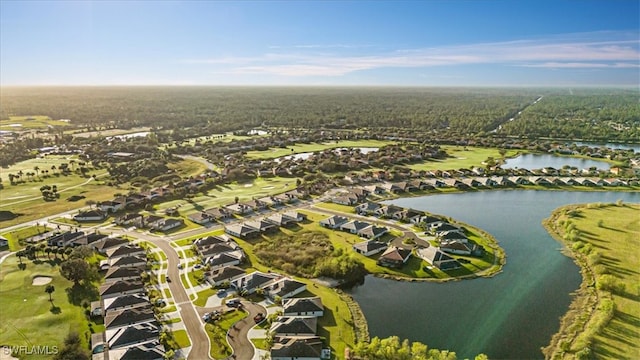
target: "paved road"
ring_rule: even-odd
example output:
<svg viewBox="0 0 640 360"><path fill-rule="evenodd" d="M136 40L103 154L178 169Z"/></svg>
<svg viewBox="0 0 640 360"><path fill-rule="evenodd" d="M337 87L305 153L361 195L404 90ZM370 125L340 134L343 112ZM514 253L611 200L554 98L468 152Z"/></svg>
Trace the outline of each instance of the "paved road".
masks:
<svg viewBox="0 0 640 360"><path fill-rule="evenodd" d="M173 297L174 301L179 309L181 317L190 339L192 347L188 355L188 359L200 360L205 359L212 359L209 355L210 351L210 343L202 322L181 282L178 266L180 260L177 253L168 241L154 236L136 233L135 236L151 242L156 245L166 254L168 263L168 275L171 281L168 285Z"/></svg>
<svg viewBox="0 0 640 360"><path fill-rule="evenodd" d="M249 315L245 318L237 323L230 330L226 339L234 350L233 354L237 360L250 360L253 358L255 350L253 345L248 338L248 333L251 328L256 325L253 319L259 313L266 314L267 312L265 308L259 305L246 301L242 302L245 310L249 312Z"/></svg>

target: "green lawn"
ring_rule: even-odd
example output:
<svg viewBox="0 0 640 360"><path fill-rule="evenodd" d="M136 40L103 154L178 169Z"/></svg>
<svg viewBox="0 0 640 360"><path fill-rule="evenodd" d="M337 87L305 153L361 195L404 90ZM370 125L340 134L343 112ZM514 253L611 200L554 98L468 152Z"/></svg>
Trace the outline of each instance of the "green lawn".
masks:
<svg viewBox="0 0 640 360"><path fill-rule="evenodd" d="M266 339L250 339L251 341L257 349L265 350L269 350L268 345L266 341Z"/></svg>
<svg viewBox="0 0 640 360"><path fill-rule="evenodd" d="M355 210L353 206L344 205L330 202L322 202L314 205L318 207L330 210L340 211L341 212L355 214Z"/></svg>
<svg viewBox="0 0 640 360"><path fill-rule="evenodd" d="M352 147L380 147L395 143L390 141L368 140L360 140L354 141L350 140L341 141L320 143L298 144L284 148L274 148L267 151L249 151L246 156L251 159L271 159L294 154L300 153L320 151L333 148Z"/></svg>
<svg viewBox="0 0 640 360"><path fill-rule="evenodd" d="M43 129L50 127L48 126L61 127L68 127L72 125L69 122L51 119L47 116L35 115L37 116L11 116L7 119L0 120L0 130L14 131L18 132L22 130Z"/></svg>
<svg viewBox="0 0 640 360"><path fill-rule="evenodd" d="M12 251L16 251L25 247L25 245L20 244L20 241L41 233L44 233L51 230L43 225L37 226L31 226L20 228L19 229L2 233L0 235L4 236L9 242L9 249Z"/></svg>
<svg viewBox="0 0 640 360"><path fill-rule="evenodd" d="M206 289L201 291L197 293L197 298L193 301L194 305L202 307L204 307L209 297L215 295L217 291L216 289L208 288Z"/></svg>
<svg viewBox="0 0 640 360"><path fill-rule="evenodd" d="M637 253L640 248L640 204L618 205L589 204L562 208L555 211L552 217L552 231L558 232L561 237L565 234L577 231L575 239L568 238L564 240L577 257L581 266L590 269L583 278L589 291L580 293L576 299L577 303L589 303L583 299L591 297L596 303L569 313L562 323L572 324L562 329L564 336L570 339L575 335L575 340L560 346L567 348L567 353L578 355L588 352L593 358L640 359L640 344L638 340L640 328L640 258ZM610 277L617 286L611 289L599 286L604 282L604 277ZM594 273L597 292L597 298L593 293L593 277ZM613 311L608 313L607 303L613 301Z"/></svg>
<svg viewBox="0 0 640 360"><path fill-rule="evenodd" d="M188 159L182 159L175 162L170 162L168 165L169 169L174 170L179 176L184 177L195 176L203 174L207 169L206 165L200 162L194 160Z"/></svg>
<svg viewBox="0 0 640 360"><path fill-rule="evenodd" d="M188 337L186 330L176 330L178 331L173 331L173 338L176 344L177 344L177 348L183 348L187 347L191 345L191 343Z"/></svg>
<svg viewBox="0 0 640 360"><path fill-rule="evenodd" d="M70 297L65 290L71 288L73 283L65 279L60 275L58 266L53 266L45 262L35 264L31 261L23 258L24 270L19 269L19 260L14 256L9 256L0 267L0 305L2 321L0 321L0 344L14 346L62 346L62 341L71 330L77 331L80 336L83 346L88 348L87 338L92 330L98 332L103 331L103 325L88 321L81 306L70 303ZM44 291L46 286L32 286L32 281L35 276L47 276L52 278L51 285L55 286L55 291L52 295L53 303L49 302L49 296ZM70 292L72 299L76 298L80 291ZM32 356L33 359L47 357ZM97 294L93 293L95 297L93 300L97 300Z"/></svg>
<svg viewBox="0 0 640 360"><path fill-rule="evenodd" d="M274 178L258 178L249 183L237 183L222 185L210 191L204 196L198 196L191 199L182 199L165 202L157 205L158 211L173 207L178 209L181 215L184 216L213 207L221 206L233 203L237 196L240 202L250 200L254 197L261 197L280 193L294 189L296 185L296 178L272 177Z"/></svg>
<svg viewBox="0 0 640 360"><path fill-rule="evenodd" d="M469 147L444 145L440 147L450 156L446 159L432 160L421 163L408 165L409 168L416 170L436 170L455 169L475 167L484 167L483 163L490 157L496 160L501 159L500 150L496 148L489 148ZM514 156L523 151L507 150L505 156L508 157Z"/></svg>

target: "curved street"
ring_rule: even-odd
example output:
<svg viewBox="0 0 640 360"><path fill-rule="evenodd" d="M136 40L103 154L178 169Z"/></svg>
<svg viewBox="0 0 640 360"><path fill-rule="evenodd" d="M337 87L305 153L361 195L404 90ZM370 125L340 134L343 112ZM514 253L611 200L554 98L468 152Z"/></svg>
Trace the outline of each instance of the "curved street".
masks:
<svg viewBox="0 0 640 360"><path fill-rule="evenodd" d="M248 333L255 325L254 317L260 313L265 314L268 312L260 305L247 301L243 301L242 304L248 313L248 316L234 325L227 334L227 340L233 350L233 355L236 359L245 360L249 360L253 358L255 351L254 346L248 338Z"/></svg>

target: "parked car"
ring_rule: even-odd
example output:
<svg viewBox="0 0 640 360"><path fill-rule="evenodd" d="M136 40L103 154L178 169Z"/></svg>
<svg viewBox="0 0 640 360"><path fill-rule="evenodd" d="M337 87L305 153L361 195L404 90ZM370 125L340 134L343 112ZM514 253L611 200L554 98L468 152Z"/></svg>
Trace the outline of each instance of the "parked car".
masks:
<svg viewBox="0 0 640 360"><path fill-rule="evenodd" d="M239 298L232 298L234 299L227 300L226 305L230 307L241 307L241 303Z"/></svg>
<svg viewBox="0 0 640 360"><path fill-rule="evenodd" d="M219 289L216 294L219 296L224 296L222 295L226 294L226 289Z"/></svg>
<svg viewBox="0 0 640 360"><path fill-rule="evenodd" d="M166 280L169 284L171 281L171 280L169 276L167 274L166 279Z"/></svg>
<svg viewBox="0 0 640 360"><path fill-rule="evenodd" d="M265 318L264 314L262 313L258 313L254 318L255 323L259 323L263 321Z"/></svg>

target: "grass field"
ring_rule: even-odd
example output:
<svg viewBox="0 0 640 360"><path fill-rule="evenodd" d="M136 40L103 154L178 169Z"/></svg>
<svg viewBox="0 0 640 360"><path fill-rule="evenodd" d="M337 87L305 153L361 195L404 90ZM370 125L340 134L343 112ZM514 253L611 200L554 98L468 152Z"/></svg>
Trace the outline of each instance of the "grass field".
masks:
<svg viewBox="0 0 640 360"><path fill-rule="evenodd" d="M72 126L69 122L51 119L47 116L10 116L9 119L0 120L0 130L12 131L16 131L38 129L45 129L50 126L63 127Z"/></svg>
<svg viewBox="0 0 640 360"><path fill-rule="evenodd" d="M22 271L19 267L19 260L14 256L9 256L0 267L0 305L2 322L0 320L0 344L20 346L62 346L62 341L71 329L78 332L82 342L82 346L88 348L87 337L90 333L90 327L95 332L100 332L104 330L102 325L88 321L81 306L72 304L65 289L70 289L73 283L63 278L59 272L59 266L53 266L46 262L35 264L30 260L23 258L22 262L27 266ZM49 302L49 295L44 291L46 286L32 286L32 281L35 276L47 276L52 278L51 285L55 286L55 291L52 295L53 303ZM48 357L30 356L29 359L48 358Z"/></svg>
<svg viewBox="0 0 640 360"><path fill-rule="evenodd" d="M272 178L258 178L254 181L250 183L236 183L220 186L208 192L207 196L199 196L192 199L185 199L169 201L157 205L157 210L163 210L173 207L178 208L181 215L188 215L195 212L210 208L233 203L237 196L240 202L250 200L254 197L258 198L273 194L281 193L295 188L297 179L293 178L274 177Z"/></svg>
<svg viewBox="0 0 640 360"><path fill-rule="evenodd" d="M444 145L440 147L450 156L448 158L439 160L431 160L427 162L409 165L408 167L415 170L438 170L455 169L477 167L484 167L483 163L490 157L496 160L502 158L499 149L495 148L464 147L458 146ZM514 156L520 151L512 150L507 150L505 156L510 157Z"/></svg>
<svg viewBox="0 0 640 360"><path fill-rule="evenodd" d="M271 159L294 154L300 153L320 151L333 148L350 147L380 147L395 143L390 141L366 140L359 140L355 141L345 140L346 141L341 141L320 143L298 144L284 148L276 148L266 151L249 151L246 156L251 159Z"/></svg>
<svg viewBox="0 0 640 360"><path fill-rule="evenodd" d="M589 204L564 208L554 211L552 230L561 237L566 234L565 230L570 226L577 232L577 238L565 241L576 257L581 267L588 269L582 278L590 283L585 284L591 291L579 293L575 301L579 303L587 303L584 298L593 297L596 303L569 313L563 320L563 326L560 333L563 340L555 351L568 356L585 355L596 358L635 359L640 358L640 345L638 341L640 334L640 258L637 253L640 246L640 204L620 205ZM605 276L613 276L617 285L612 290L602 286ZM614 304L613 311L607 316L606 303L612 300ZM593 293L593 279L594 275L597 293Z"/></svg>
<svg viewBox="0 0 640 360"><path fill-rule="evenodd" d="M207 169L206 165L200 162L194 160L188 159L184 159L174 162L170 162L168 165L169 169L174 170L179 176L184 177L195 176L203 174Z"/></svg>

